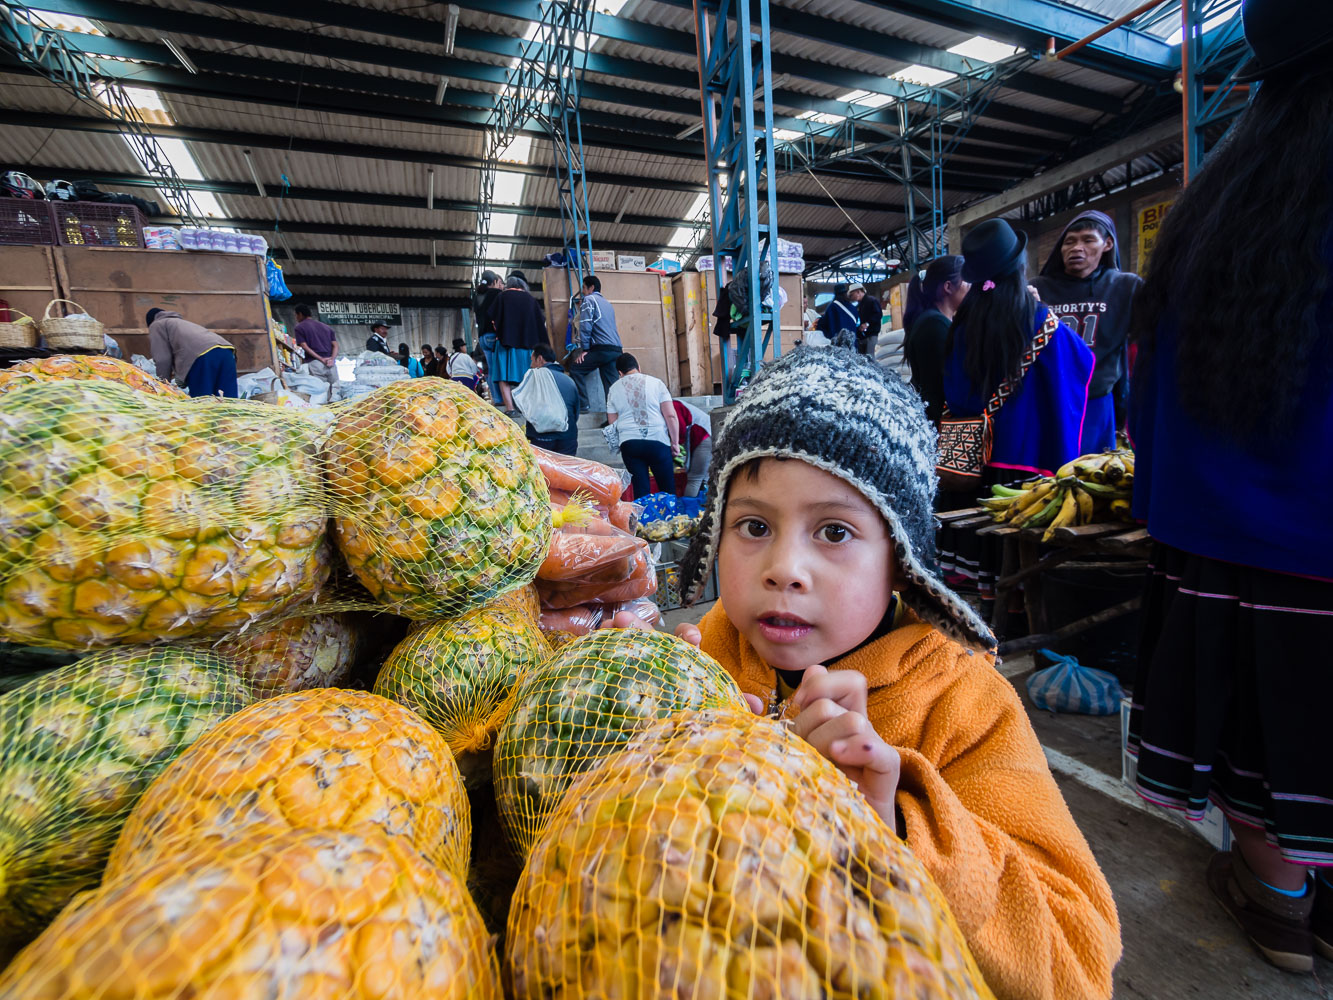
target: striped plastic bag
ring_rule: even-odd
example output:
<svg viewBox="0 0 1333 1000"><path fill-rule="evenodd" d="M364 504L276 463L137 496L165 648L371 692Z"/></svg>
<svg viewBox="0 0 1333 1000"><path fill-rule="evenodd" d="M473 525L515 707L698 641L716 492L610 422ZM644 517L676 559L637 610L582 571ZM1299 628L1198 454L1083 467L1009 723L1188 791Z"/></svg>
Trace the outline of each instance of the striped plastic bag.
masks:
<svg viewBox="0 0 1333 1000"><path fill-rule="evenodd" d="M1107 715L1117 713L1123 693L1117 678L1111 673L1081 665L1075 657L1059 655L1048 649L1041 649L1039 653L1052 662L1051 666L1034 672L1026 682L1030 699L1038 708L1053 712L1075 713L1093 715Z"/></svg>

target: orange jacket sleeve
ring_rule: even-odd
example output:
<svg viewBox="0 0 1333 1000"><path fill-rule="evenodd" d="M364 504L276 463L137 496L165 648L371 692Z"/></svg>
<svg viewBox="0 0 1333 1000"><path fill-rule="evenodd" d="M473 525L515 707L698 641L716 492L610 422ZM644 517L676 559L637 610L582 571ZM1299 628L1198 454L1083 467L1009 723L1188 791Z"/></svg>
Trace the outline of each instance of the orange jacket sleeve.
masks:
<svg viewBox="0 0 1333 1000"><path fill-rule="evenodd" d="M990 986L1000 1000L1102 1000L1112 995L1112 971L1121 951L1119 923L1109 887L1059 791L1018 696L1010 684L981 657L959 656L921 722L916 748L899 746L902 768L897 803L903 818L907 843L940 885Z"/></svg>

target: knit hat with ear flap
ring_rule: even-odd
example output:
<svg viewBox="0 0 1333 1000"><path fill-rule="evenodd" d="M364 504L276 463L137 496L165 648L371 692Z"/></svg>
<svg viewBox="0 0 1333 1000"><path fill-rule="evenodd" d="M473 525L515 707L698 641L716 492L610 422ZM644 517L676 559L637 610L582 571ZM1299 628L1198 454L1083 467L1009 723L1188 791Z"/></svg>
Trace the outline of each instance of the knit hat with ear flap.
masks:
<svg viewBox="0 0 1333 1000"><path fill-rule="evenodd" d="M729 481L737 469L758 458L781 457L802 460L843 480L859 491L884 516L891 533L902 579L894 581L900 597L921 619L961 643L978 649L993 650L996 639L978 615L942 581L935 557L936 436L917 394L904 382L869 359L845 348L800 348L765 367L715 433L707 502L698 530L681 565L682 588L691 603L698 597L718 550Z"/></svg>

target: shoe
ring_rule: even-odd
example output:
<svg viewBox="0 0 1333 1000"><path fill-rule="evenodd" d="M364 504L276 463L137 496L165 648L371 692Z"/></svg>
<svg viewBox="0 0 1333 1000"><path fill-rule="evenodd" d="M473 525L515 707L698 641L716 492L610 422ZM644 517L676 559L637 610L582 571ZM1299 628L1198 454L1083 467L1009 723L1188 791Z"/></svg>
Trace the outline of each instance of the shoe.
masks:
<svg viewBox="0 0 1333 1000"><path fill-rule="evenodd" d="M1262 883L1251 873L1237 852L1222 852L1214 855L1207 868L1206 879L1210 889L1224 908L1268 962L1278 968L1295 973L1313 973L1313 936L1310 929L1310 917L1314 899L1313 891L1300 898L1289 898L1274 892Z"/></svg>
<svg viewBox="0 0 1333 1000"><path fill-rule="evenodd" d="M1311 930L1315 952L1326 960L1333 961L1333 885L1317 875L1314 890L1315 897L1311 917Z"/></svg>

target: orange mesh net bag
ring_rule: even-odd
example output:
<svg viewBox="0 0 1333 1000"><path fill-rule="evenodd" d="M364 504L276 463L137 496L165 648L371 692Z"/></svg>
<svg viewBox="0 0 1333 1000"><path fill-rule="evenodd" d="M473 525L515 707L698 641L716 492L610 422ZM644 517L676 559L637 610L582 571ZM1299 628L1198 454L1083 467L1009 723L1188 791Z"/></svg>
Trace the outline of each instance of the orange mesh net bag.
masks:
<svg viewBox="0 0 1333 1000"><path fill-rule="evenodd" d="M0 372L0 394L32 381L77 380L94 380L114 382L151 395L182 399L189 398L186 392L120 359L102 356L57 355L45 358L21 361Z"/></svg>
<svg viewBox="0 0 1333 1000"><path fill-rule="evenodd" d="M430 378L397 381L338 409L324 452L338 546L353 574L385 609L412 618L444 618L479 607L507 591L531 582L546 555L551 529L549 493L533 452L518 426L455 381Z"/></svg>
<svg viewBox="0 0 1333 1000"><path fill-rule="evenodd" d="M394 1000L501 1000L496 958L481 918L458 878L437 868L400 838L334 831L295 830L275 835L241 834L204 850L164 857L77 900L0 975L0 996L7 1000Z"/></svg>
<svg viewBox="0 0 1333 1000"><path fill-rule="evenodd" d="M305 617L290 618L264 630L247 632L222 639L214 648L234 660L240 670L253 684L257 697L268 697L295 691L342 685L348 680L356 660L357 636L346 614L318 614Z"/></svg>
<svg viewBox="0 0 1333 1000"><path fill-rule="evenodd" d="M560 998L692 998L696 1000L992 1000L989 992L939 889L925 870L837 769L778 722L731 710L679 713L653 725L574 784L530 854L510 911L506 945L506 971L516 1000Z"/></svg>
<svg viewBox="0 0 1333 1000"><path fill-rule="evenodd" d="M75 893L96 884L127 815L148 783L201 734L250 702L249 690L230 663L210 652L191 649L133 647L97 652L46 674L0 696L0 962L48 923Z"/></svg>
<svg viewBox="0 0 1333 1000"><path fill-rule="evenodd" d="M450 619L424 624L402 641L383 664L372 691L409 708L435 728L449 746L470 790L490 783L492 743L515 683L550 655L550 648L534 620L500 605L493 605Z"/></svg>
<svg viewBox="0 0 1333 1000"><path fill-rule="evenodd" d="M601 758L623 747L643 725L680 709L728 706L745 710L745 702L735 682L718 663L692 645L667 634L637 629L606 629L572 641L520 681L498 735L493 758L495 790L500 816L512 846L524 858L575 777Z"/></svg>
<svg viewBox="0 0 1333 1000"><path fill-rule="evenodd" d="M175 761L149 787L130 816L108 863L108 877L117 877L165 853L224 840L247 831L283 831L303 827L394 835L461 878L467 873L470 826L468 804L459 771L441 737L408 709L370 693L337 689L313 689L258 702L212 730Z"/></svg>
<svg viewBox="0 0 1333 1000"><path fill-rule="evenodd" d="M79 649L221 635L284 616L318 594L331 569L326 535L327 503L319 472L319 422L302 414L246 402L154 396L110 381L30 381L0 395L0 638L23 644Z"/></svg>

